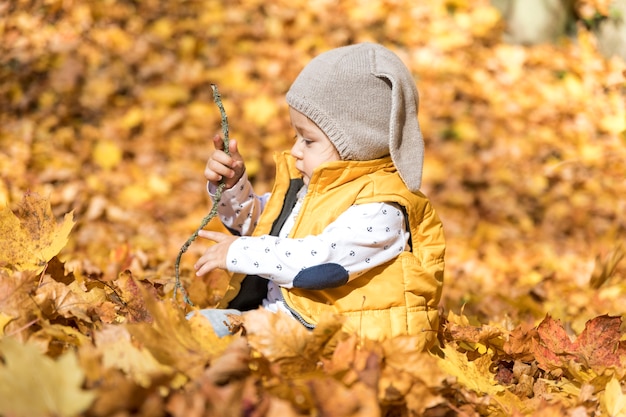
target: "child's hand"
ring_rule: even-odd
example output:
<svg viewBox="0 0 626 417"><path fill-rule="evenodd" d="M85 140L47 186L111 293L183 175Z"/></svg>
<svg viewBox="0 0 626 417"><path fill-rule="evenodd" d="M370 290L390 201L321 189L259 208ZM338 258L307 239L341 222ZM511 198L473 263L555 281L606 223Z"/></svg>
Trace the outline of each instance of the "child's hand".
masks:
<svg viewBox="0 0 626 417"><path fill-rule="evenodd" d="M229 189L237 183L245 171L245 166L243 158L239 153L236 140L229 140L229 148L230 156L226 154L223 149L223 139L217 134L213 139L215 149L208 159L205 168L204 174L208 181L217 186L224 177L225 179L226 189Z"/></svg>
<svg viewBox="0 0 626 417"><path fill-rule="evenodd" d="M238 237L218 232L202 230L198 232L198 236L204 238L215 241L216 243L208 248L194 266L197 276L201 276L217 268L226 269L227 255L229 247Z"/></svg>

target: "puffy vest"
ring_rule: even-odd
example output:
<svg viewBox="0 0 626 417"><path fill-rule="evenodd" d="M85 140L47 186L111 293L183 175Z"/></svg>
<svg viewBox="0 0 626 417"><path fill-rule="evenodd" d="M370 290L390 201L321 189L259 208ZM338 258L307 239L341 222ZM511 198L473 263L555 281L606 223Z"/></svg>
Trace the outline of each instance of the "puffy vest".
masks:
<svg viewBox="0 0 626 417"><path fill-rule="evenodd" d="M329 313L345 316L344 330L359 333L362 337L376 340L403 335L422 335L425 349L435 340L438 327L438 308L443 280L445 244L442 224L427 198L422 193L411 193L403 183L390 157L369 161L340 161L323 164L314 172L297 219L290 233L291 239L320 234L324 228L352 205L376 202L396 203L404 208L411 236L410 243L411 251L405 251L391 261L373 268L364 274L340 287L321 290L281 289L287 305L304 324L313 327L321 317ZM276 179L271 196L252 236L268 234L276 227L276 221L291 210L293 202L284 203L291 198L289 188L300 176L289 153L276 154ZM266 292L267 280L235 273L219 307L243 308L235 297L249 298L255 292ZM253 304L246 309L257 307Z"/></svg>

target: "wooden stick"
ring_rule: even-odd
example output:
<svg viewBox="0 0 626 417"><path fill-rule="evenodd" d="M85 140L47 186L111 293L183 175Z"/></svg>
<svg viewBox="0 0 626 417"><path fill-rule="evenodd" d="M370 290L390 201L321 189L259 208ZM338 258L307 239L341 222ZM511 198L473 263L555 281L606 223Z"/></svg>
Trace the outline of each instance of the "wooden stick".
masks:
<svg viewBox="0 0 626 417"><path fill-rule="evenodd" d="M187 305L194 306L180 280L180 263L182 256L188 249L193 242L198 237L198 233L217 215L217 210L220 199L225 186L225 179L222 179L213 198L213 202L212 207L208 215L203 218L198 228L187 240L180 249L175 262L175 276L176 280L174 289L173 298L177 299L177 291L179 288ZM229 156L229 128L227 116L216 84L211 84L214 101L220 110L221 116L221 124L223 136L223 141L224 145L223 149Z"/></svg>

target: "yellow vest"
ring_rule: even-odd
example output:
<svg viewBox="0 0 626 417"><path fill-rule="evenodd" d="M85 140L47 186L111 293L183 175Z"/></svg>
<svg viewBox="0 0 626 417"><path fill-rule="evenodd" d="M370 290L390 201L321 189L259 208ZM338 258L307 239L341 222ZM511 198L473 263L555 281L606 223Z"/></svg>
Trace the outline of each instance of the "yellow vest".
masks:
<svg viewBox="0 0 626 417"><path fill-rule="evenodd" d="M359 333L363 337L376 340L403 335L423 335L425 349L435 341L438 324L438 308L443 280L445 243L442 224L427 198L421 193L411 193L404 184L390 158L386 158L370 161L340 161L323 164L314 172L297 219L290 233L291 239L318 234L352 205L376 202L397 203L403 207L408 218L412 251L404 251L396 258L371 270L342 286L324 290L282 289L283 296L289 308L311 325L315 325L323 315L331 312L345 317L344 331ZM268 234L281 211L290 180L300 176L289 153L276 154L276 179L272 193L252 236ZM239 292L244 275L234 274L220 307L225 307Z"/></svg>

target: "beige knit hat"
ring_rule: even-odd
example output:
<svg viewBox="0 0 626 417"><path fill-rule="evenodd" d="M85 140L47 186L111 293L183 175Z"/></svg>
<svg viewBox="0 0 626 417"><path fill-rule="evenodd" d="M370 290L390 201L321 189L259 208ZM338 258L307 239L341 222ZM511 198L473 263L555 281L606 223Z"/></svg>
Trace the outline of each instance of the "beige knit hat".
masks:
<svg viewBox="0 0 626 417"><path fill-rule="evenodd" d="M424 144L417 117L418 107L418 93L412 75L396 54L381 45L370 43L362 43L330 50L314 58L301 72L292 85L286 96L289 105L309 118L324 132L335 146L343 160L371 160L390 155L405 184L413 192L418 191L421 184L423 164Z"/></svg>

